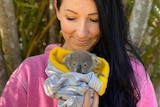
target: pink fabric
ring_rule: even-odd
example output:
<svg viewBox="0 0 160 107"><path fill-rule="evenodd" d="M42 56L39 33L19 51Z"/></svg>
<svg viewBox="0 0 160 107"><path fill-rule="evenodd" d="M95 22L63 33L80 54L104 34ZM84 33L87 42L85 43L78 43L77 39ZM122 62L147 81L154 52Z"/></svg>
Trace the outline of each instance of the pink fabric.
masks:
<svg viewBox="0 0 160 107"><path fill-rule="evenodd" d="M135 72L135 76L138 82L138 84L140 89L141 97L140 101L137 103L137 107L158 107L158 105L156 97L154 88L150 79L149 75L145 73L145 71L144 67L140 62L133 60L131 60L132 65Z"/></svg>
<svg viewBox="0 0 160 107"><path fill-rule="evenodd" d="M44 91L43 84L47 76L45 73L45 68L47 67L48 61L48 55L51 49L55 47L56 46L61 46L60 44L56 44L54 45L49 45L46 49L44 54L28 58L19 66L11 76L8 82L7 83L5 88L0 99L0 107L57 107L57 99L53 99L47 96ZM145 71L142 65L139 62L138 64L133 61L132 60L132 64L136 72L135 71L135 75L137 75L137 80L139 80L139 88L140 86L142 97L141 95L141 100L138 102L137 107L158 107L156 98L154 90L151 82L148 75L146 79Z"/></svg>

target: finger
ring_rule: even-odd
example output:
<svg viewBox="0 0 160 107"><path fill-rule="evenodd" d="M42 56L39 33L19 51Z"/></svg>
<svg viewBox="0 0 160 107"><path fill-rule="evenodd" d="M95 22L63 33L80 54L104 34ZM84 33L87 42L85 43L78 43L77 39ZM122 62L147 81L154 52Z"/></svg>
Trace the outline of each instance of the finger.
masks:
<svg viewBox="0 0 160 107"><path fill-rule="evenodd" d="M90 93L89 88L85 93L83 105L82 107L90 107Z"/></svg>
<svg viewBox="0 0 160 107"><path fill-rule="evenodd" d="M97 92L94 91L94 100L92 106L93 107L98 107L99 103L99 97L97 93Z"/></svg>

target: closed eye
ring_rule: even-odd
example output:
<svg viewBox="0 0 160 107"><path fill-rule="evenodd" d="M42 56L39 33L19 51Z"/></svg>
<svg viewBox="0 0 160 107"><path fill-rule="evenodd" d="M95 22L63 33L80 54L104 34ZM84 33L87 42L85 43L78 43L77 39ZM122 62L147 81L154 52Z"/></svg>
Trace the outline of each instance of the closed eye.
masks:
<svg viewBox="0 0 160 107"><path fill-rule="evenodd" d="M90 21L98 23L96 22L100 22L99 21L98 19L90 19Z"/></svg>
<svg viewBox="0 0 160 107"><path fill-rule="evenodd" d="M71 21L74 20L75 20L75 18L67 17L66 19Z"/></svg>

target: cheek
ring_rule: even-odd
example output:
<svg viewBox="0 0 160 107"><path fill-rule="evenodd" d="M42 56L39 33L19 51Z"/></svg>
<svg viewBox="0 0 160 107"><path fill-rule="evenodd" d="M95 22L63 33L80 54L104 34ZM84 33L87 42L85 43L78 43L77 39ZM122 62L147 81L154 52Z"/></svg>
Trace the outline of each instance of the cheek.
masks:
<svg viewBox="0 0 160 107"><path fill-rule="evenodd" d="M97 25L95 30L95 34L99 36L98 37L100 36L100 32L99 25Z"/></svg>
<svg viewBox="0 0 160 107"><path fill-rule="evenodd" d="M87 27L91 30L89 30L90 32L94 37L99 38L100 34L100 32L99 25L98 24L92 24Z"/></svg>
<svg viewBox="0 0 160 107"><path fill-rule="evenodd" d="M92 35L96 42L100 39L100 31L98 26L96 27L95 27L90 31L92 34Z"/></svg>
<svg viewBox="0 0 160 107"><path fill-rule="evenodd" d="M73 32L73 26L72 25L67 23L68 22L63 21L65 22L61 21L61 30L63 34L63 36L70 34Z"/></svg>
<svg viewBox="0 0 160 107"><path fill-rule="evenodd" d="M95 31L95 37L97 40L97 42L100 38L100 31L98 29L96 33Z"/></svg>

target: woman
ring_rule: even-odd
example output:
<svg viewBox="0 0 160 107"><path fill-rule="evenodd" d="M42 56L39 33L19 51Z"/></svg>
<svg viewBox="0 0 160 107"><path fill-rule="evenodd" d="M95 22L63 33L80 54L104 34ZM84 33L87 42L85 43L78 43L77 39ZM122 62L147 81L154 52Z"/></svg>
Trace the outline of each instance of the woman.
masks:
<svg viewBox="0 0 160 107"><path fill-rule="evenodd" d="M109 62L110 68L110 72L108 84L105 94L102 96L98 96L95 91L92 107L153 107L157 107L157 103L155 93L151 81L142 64L139 57L134 48L129 40L129 33L127 20L124 14L121 0L55 0L54 4L56 11L58 20L59 18L62 34L65 41L64 44L60 44L51 45L46 48L45 54L40 55L31 57L26 59L16 70L12 75L7 83L3 93L1 97L1 103L2 107L48 107L57 107L57 100L50 98L46 95L44 91L43 84L47 76L44 71L47 66L48 60L48 55L51 49L55 47L60 46L65 49L73 51L78 50L86 50L91 52L95 54L100 57L105 58ZM89 91L86 91L83 107L90 107L90 98Z"/></svg>

